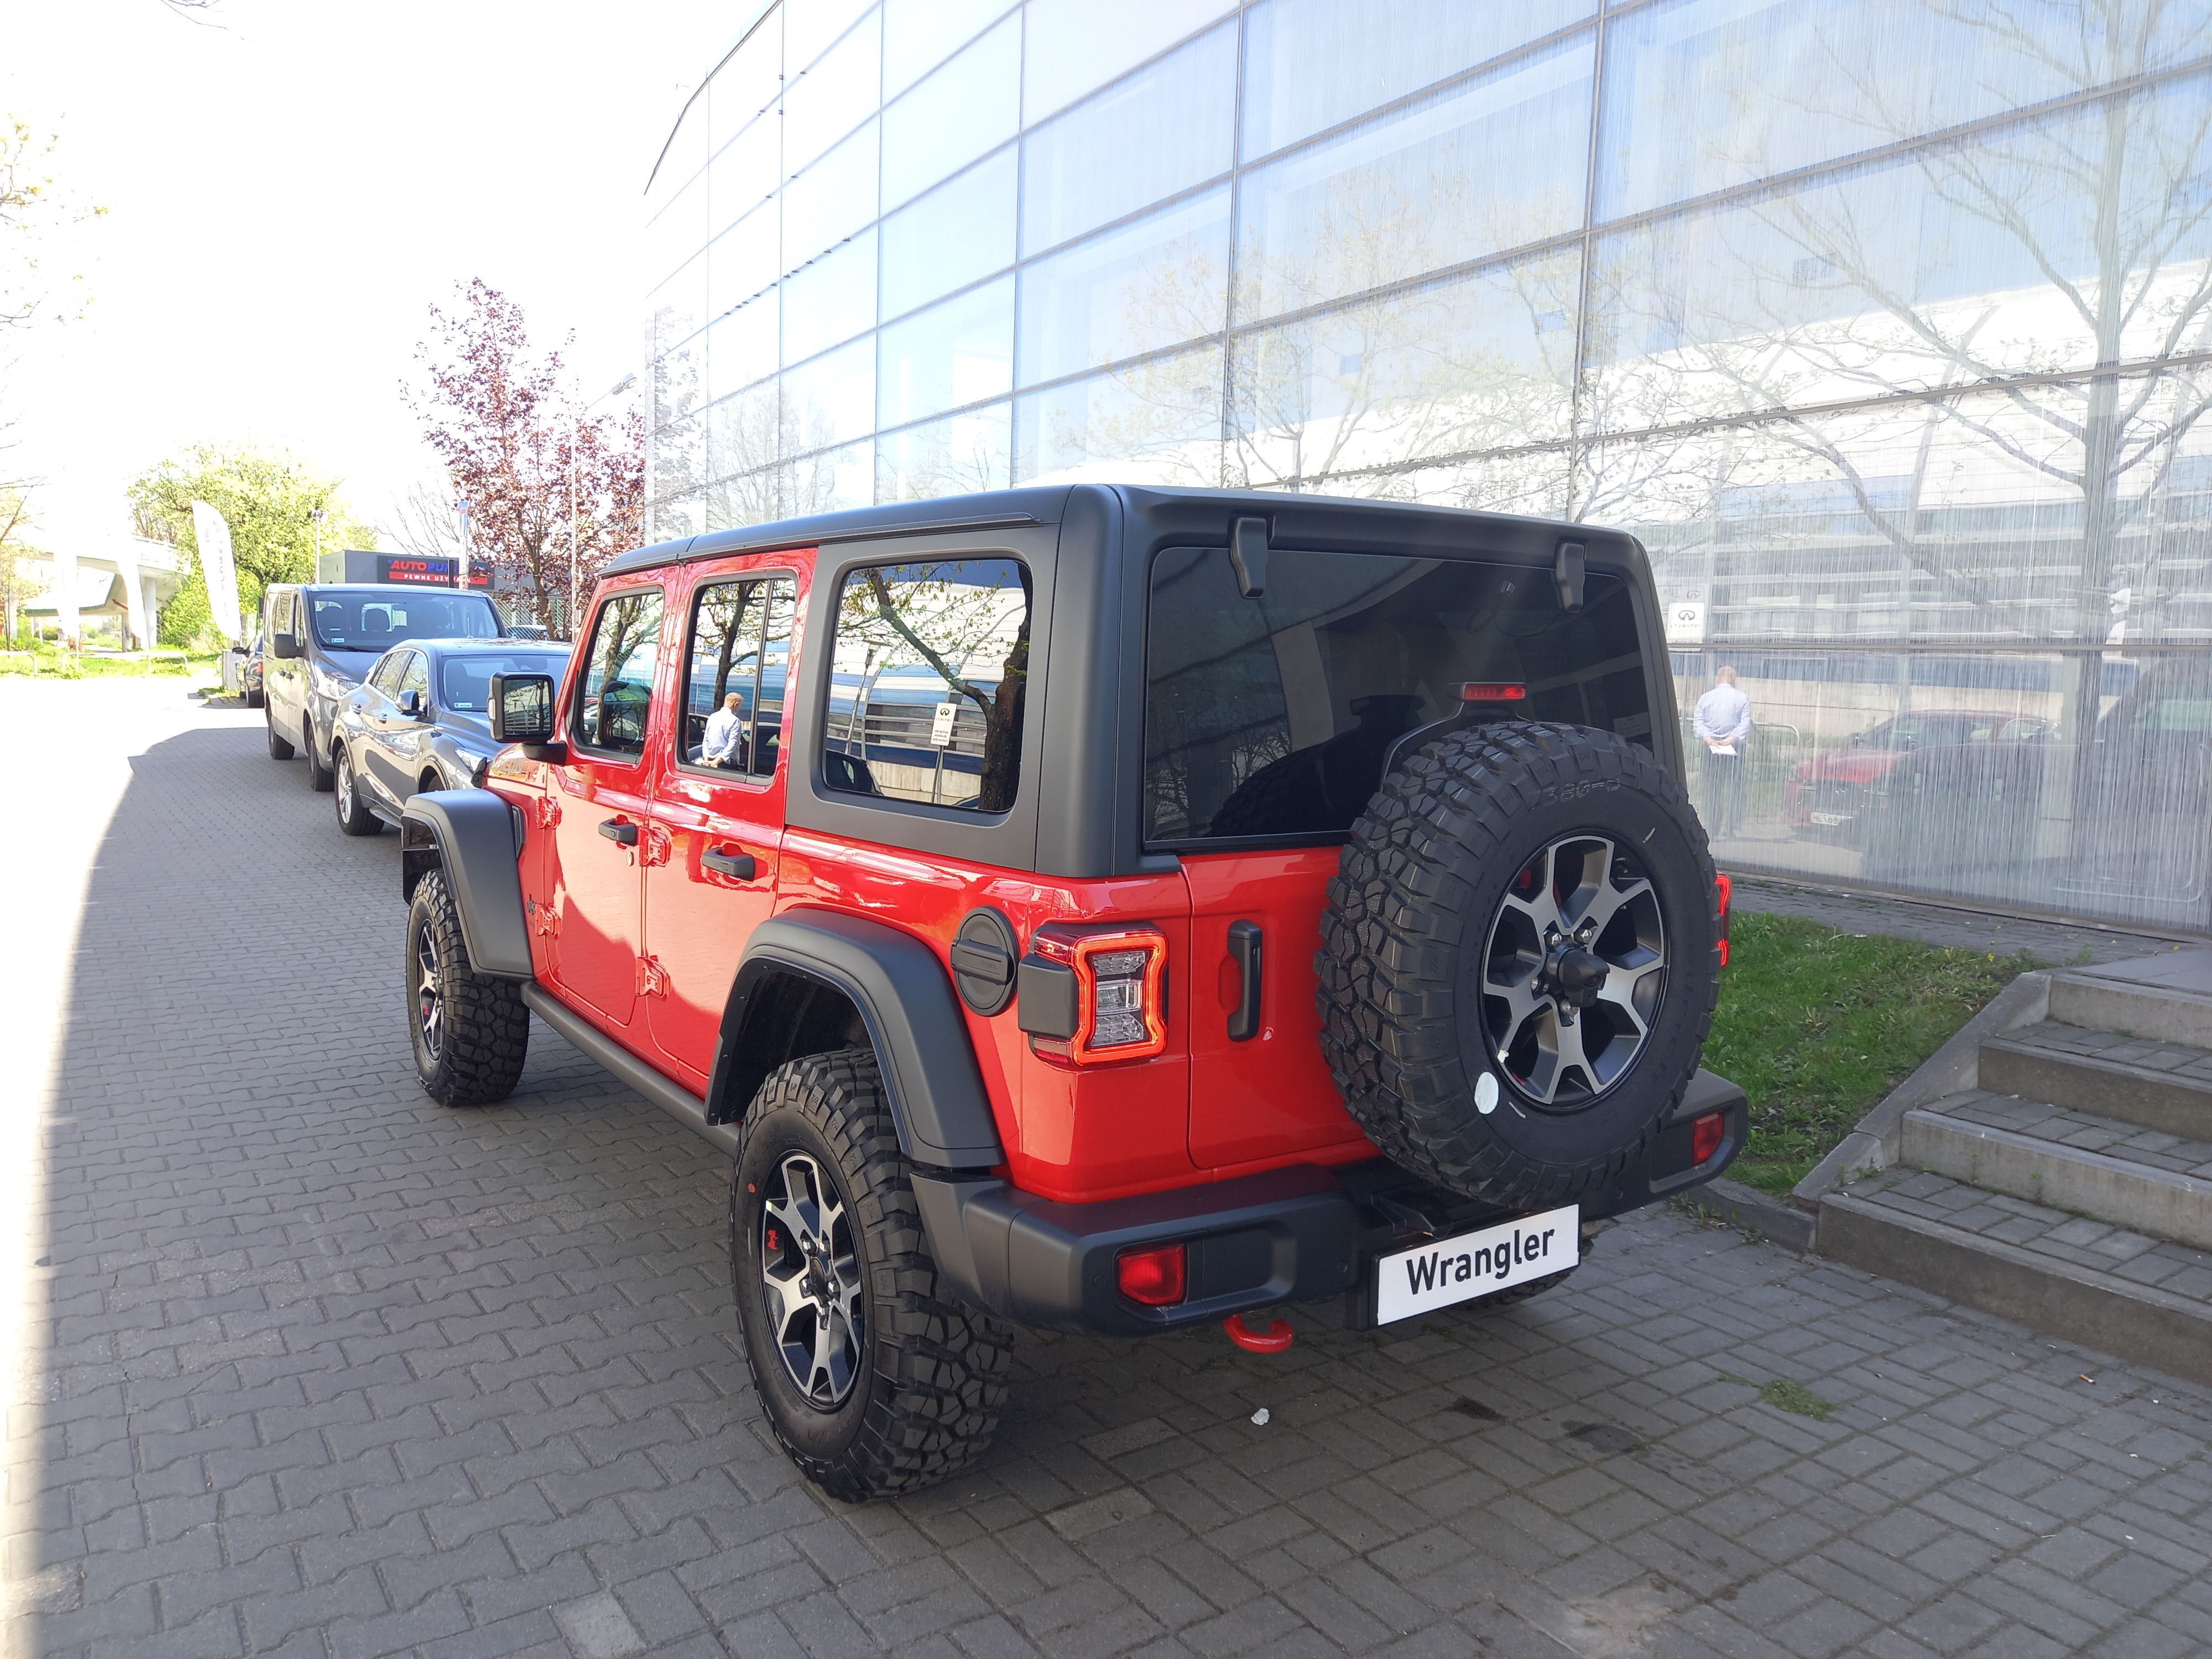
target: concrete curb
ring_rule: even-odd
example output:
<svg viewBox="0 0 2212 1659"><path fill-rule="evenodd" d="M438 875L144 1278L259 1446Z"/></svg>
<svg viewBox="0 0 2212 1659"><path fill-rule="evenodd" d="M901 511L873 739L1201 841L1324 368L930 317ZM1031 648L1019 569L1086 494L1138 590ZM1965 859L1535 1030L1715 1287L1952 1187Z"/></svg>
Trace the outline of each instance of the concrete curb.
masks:
<svg viewBox="0 0 2212 1659"><path fill-rule="evenodd" d="M1787 1200L1719 1176L1683 1195L1683 1201L1700 1212L1740 1230L1756 1232L1772 1243L1799 1255L1808 1254L1813 1247L1816 1217L1793 1206Z"/></svg>
<svg viewBox="0 0 2212 1659"><path fill-rule="evenodd" d="M1869 1113L1793 1190L1792 1197L1806 1206L1817 1206L1855 1170L1890 1168L1899 1158L1905 1114L1942 1097L1977 1088L1981 1044L1984 1040L2045 1019L2050 1004L2051 974L2043 970L2021 974Z"/></svg>

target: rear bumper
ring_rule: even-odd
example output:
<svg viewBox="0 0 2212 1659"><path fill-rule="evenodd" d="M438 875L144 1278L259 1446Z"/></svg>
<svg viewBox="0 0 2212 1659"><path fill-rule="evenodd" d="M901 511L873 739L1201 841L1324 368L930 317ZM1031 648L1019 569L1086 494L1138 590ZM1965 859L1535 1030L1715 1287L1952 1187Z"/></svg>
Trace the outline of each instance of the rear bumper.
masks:
<svg viewBox="0 0 2212 1659"><path fill-rule="evenodd" d="M1352 1322L1365 1323L1375 1260L1431 1237L1477 1228L1515 1213L1440 1193L1382 1161L1333 1169L1303 1164L1231 1180L1091 1204L1064 1204L1024 1192L998 1178L965 1179L916 1169L912 1182L939 1271L962 1300L1024 1326L1132 1337L1222 1320L1248 1310L1346 1293ZM1697 1186L1723 1172L1745 1143L1748 1103L1738 1086L1700 1070L1657 1138L1649 1160L1608 1188L1583 1196L1584 1221L1617 1215ZM1174 1308L1144 1307L1118 1295L1115 1260L1123 1250L1180 1241L1188 1247L1189 1296ZM1692 1121L1717 1110L1726 1116L1721 1146L1704 1164L1692 1164Z"/></svg>

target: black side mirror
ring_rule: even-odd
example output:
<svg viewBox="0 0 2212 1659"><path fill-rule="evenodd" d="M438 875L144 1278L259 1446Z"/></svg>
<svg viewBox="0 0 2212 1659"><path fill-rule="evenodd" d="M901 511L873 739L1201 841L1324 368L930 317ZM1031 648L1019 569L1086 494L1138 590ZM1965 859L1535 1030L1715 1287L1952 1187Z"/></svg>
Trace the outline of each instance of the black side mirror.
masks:
<svg viewBox="0 0 2212 1659"><path fill-rule="evenodd" d="M398 708L403 716L419 720L426 717L427 712L423 693L416 690L409 690L400 692L398 701Z"/></svg>
<svg viewBox="0 0 2212 1659"><path fill-rule="evenodd" d="M277 632L272 636L269 653L281 659L296 659L303 655L296 635L286 632Z"/></svg>
<svg viewBox="0 0 2212 1659"><path fill-rule="evenodd" d="M489 717L493 738L501 743L520 743L530 759L558 759L546 751L555 746L556 717L556 685L551 676L535 673L501 673L492 676L489 689Z"/></svg>

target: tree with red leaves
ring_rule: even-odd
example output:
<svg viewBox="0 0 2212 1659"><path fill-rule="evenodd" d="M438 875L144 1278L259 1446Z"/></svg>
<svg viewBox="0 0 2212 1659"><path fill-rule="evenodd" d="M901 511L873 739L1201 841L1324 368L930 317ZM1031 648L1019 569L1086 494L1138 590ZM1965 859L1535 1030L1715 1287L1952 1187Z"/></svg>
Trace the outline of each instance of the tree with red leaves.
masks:
<svg viewBox="0 0 2212 1659"><path fill-rule="evenodd" d="M428 389L407 391L408 405L423 420L425 439L441 458L456 493L469 501L472 562L488 565L554 637L568 637L576 610L605 561L641 538L644 496L643 416L635 407L623 416L584 414L567 388L561 349L533 354L520 305L478 278L463 285L463 306L453 313L432 306L433 338L417 346ZM575 507L574 535L571 541L572 481Z"/></svg>

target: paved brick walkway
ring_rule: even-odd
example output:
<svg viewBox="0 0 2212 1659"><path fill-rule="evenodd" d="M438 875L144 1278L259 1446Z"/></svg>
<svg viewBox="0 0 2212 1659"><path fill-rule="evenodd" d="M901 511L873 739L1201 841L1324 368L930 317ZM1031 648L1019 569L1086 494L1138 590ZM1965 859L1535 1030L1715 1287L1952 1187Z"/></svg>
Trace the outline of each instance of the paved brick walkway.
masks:
<svg viewBox="0 0 2212 1659"><path fill-rule="evenodd" d="M1662 1209L1608 1232L1571 1285L1517 1310L1356 1336L1309 1312L1286 1358L1246 1357L1211 1333L1145 1344L1028 1338L997 1450L967 1479L904 1503L850 1510L820 1499L767 1443L735 1349L720 1243L724 1178L709 1152L539 1030L522 1091L495 1110L445 1112L413 1087L399 1006L396 843L343 839L299 766L265 759L257 716L190 707L174 686L0 685L0 726L37 748L0 829L15 880L0 1149L0 1305L28 1313L6 1382L4 1571L11 1655L572 1654L1234 1655L2180 1655L2212 1650L2212 1394L2067 1348L1820 1261L1805 1261ZM67 1017L59 1073L39 1088L45 1002ZM103 841L92 820L100 792L119 803Z"/></svg>

